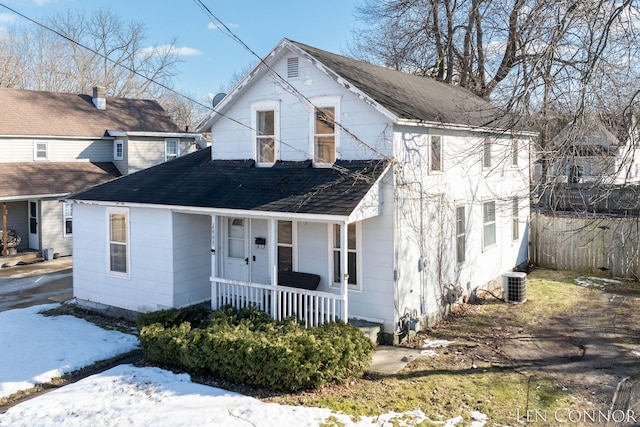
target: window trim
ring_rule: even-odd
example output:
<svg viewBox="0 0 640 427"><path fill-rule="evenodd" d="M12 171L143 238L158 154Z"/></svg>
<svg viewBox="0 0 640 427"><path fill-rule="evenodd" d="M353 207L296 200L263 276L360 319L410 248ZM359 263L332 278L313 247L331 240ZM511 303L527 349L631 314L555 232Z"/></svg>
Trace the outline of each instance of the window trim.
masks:
<svg viewBox="0 0 640 427"><path fill-rule="evenodd" d="M356 283L352 284L348 282L348 290L361 292L363 291L362 280L362 237L361 222L349 223L348 226L352 225L355 226L356 239L356 248L352 250L347 248L347 252L354 252L356 260ZM334 253L338 248L334 247L335 226L341 227L343 225L339 223L328 224L329 258L329 279L330 287L335 288L340 288L341 284L334 281L334 271L335 267L334 260Z"/></svg>
<svg viewBox="0 0 640 427"><path fill-rule="evenodd" d="M33 146L33 157L34 161L48 161L50 157L49 147L49 143L46 141L34 141ZM43 151L38 149L38 145L44 145L44 151L45 157L38 157L38 153Z"/></svg>
<svg viewBox="0 0 640 427"><path fill-rule="evenodd" d="M512 241L516 241L520 239L519 218L520 205L518 196L514 196L512 200Z"/></svg>
<svg viewBox="0 0 640 427"><path fill-rule="evenodd" d="M334 108L334 122L340 123L341 113L340 105L341 101L341 97L337 96L324 96L309 99L313 107L314 108L310 108L309 119L309 137L309 152L311 155L312 162L314 167L331 167L335 161L340 160L340 138L341 132L339 126L334 125L334 162L322 162L317 160L315 143L316 135L316 129L315 125L316 113L316 108ZM319 134L323 136L327 134Z"/></svg>
<svg viewBox="0 0 640 427"><path fill-rule="evenodd" d="M455 241L456 255L456 260L458 264L464 263L466 260L466 239L467 229L466 210L466 206L461 204L455 207L456 211L455 233L456 243ZM458 214L460 209L462 209L462 232L460 232L458 225L460 221ZM460 252L460 238L462 238L462 252Z"/></svg>
<svg viewBox="0 0 640 427"><path fill-rule="evenodd" d="M292 226L291 232L292 234L292 244L279 243L279 234L276 238L276 249L278 252L280 247L292 247L292 271L298 271L298 261L297 250L298 246L297 225L297 221L287 220L277 220L277 222L291 222ZM276 252L276 263L279 264L278 254ZM276 230L278 230L278 224L276 224ZM278 266L278 272L279 271L279 265Z"/></svg>
<svg viewBox="0 0 640 427"><path fill-rule="evenodd" d="M72 236L73 230L72 232L73 224L73 202L69 201L63 201L62 206L62 228L64 237L68 237ZM67 220L71 221L71 232L67 232ZM71 215L67 215L66 207L70 207L71 211Z"/></svg>
<svg viewBox="0 0 640 427"><path fill-rule="evenodd" d="M177 159L180 155L180 139L178 138L165 138L165 162L171 160ZM173 156L175 155L168 153L169 143L175 143L176 145L176 153L174 158Z"/></svg>
<svg viewBox="0 0 640 427"><path fill-rule="evenodd" d="M519 140L515 138L514 137L511 141L511 164L512 168L518 168L519 164L519 157L520 147L521 145Z"/></svg>
<svg viewBox="0 0 640 427"><path fill-rule="evenodd" d="M492 149L493 144L489 136L483 139L482 152L482 169L484 170L491 169L493 165L493 147Z"/></svg>
<svg viewBox="0 0 640 427"><path fill-rule="evenodd" d="M119 139L121 140L114 140L113 150L113 156L114 160L124 160L124 140ZM121 148L121 153L122 154L118 155L118 146L122 147ZM166 155L166 145L165 147L165 157Z"/></svg>
<svg viewBox="0 0 640 427"><path fill-rule="evenodd" d="M280 101L276 100L264 100L251 103L251 129L254 158L257 166L261 167L272 166L276 161L280 160ZM274 112L274 133L273 137L274 141L274 162L258 162L258 134L257 136L258 127L257 112L272 111Z"/></svg>
<svg viewBox="0 0 640 427"><path fill-rule="evenodd" d="M107 273L110 276L122 278L130 278L131 267L130 258L131 260L130 247L130 212L128 208L109 207L106 211L106 217L107 225L106 229L107 239L106 263ZM126 238L125 246L126 252L125 261L126 271L124 272L111 270L111 246L112 242L111 237L111 219L112 215L125 215L126 233L125 232ZM119 244L122 242L115 242Z"/></svg>
<svg viewBox="0 0 640 427"><path fill-rule="evenodd" d="M444 139L442 135L437 135L433 134L429 136L429 174L440 174L444 172L443 155L443 143ZM434 139L439 139L439 161L438 168L434 169L435 164L434 163Z"/></svg>
<svg viewBox="0 0 640 427"><path fill-rule="evenodd" d="M495 200L487 200L482 203L481 208L482 210L481 215L483 227L482 228L482 244L483 252L497 245L497 213L496 204ZM486 221L485 214L485 205L490 204L491 202L493 205L493 221ZM488 244L487 243L487 239L486 226L492 224L493 224L493 242Z"/></svg>

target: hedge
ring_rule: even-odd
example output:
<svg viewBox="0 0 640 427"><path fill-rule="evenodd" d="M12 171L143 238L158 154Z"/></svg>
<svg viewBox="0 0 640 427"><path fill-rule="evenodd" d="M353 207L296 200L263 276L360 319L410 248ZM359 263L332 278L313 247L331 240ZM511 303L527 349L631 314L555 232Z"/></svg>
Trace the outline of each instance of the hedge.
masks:
<svg viewBox="0 0 640 427"><path fill-rule="evenodd" d="M361 376L370 364L374 345L358 328L343 322L328 323L317 327L307 328L290 319L276 323L269 315L254 309L235 310L228 307L204 316L202 311L192 309L182 310L170 310L141 315L139 319L140 332L139 338L146 357L153 362L195 374L215 376L229 381L276 390L292 391L309 388L316 388L328 382L336 381L340 382L352 377Z"/></svg>

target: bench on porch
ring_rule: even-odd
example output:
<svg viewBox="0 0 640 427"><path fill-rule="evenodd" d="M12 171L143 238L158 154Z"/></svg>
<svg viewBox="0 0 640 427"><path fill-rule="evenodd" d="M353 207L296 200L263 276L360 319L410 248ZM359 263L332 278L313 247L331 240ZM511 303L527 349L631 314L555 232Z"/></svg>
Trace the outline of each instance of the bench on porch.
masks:
<svg viewBox="0 0 640 427"><path fill-rule="evenodd" d="M319 275L307 273L291 271L278 271L278 285L308 290L317 290L321 279Z"/></svg>

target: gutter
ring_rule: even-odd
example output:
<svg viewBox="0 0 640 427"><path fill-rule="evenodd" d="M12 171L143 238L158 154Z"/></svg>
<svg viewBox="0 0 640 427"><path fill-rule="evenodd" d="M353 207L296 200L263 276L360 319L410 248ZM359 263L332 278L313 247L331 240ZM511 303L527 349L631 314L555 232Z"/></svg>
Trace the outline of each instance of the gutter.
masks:
<svg viewBox="0 0 640 427"><path fill-rule="evenodd" d="M48 198L59 198L68 196L71 193L59 193L57 194L46 194L24 195L0 197L0 201L4 201L8 202L15 201L32 200Z"/></svg>

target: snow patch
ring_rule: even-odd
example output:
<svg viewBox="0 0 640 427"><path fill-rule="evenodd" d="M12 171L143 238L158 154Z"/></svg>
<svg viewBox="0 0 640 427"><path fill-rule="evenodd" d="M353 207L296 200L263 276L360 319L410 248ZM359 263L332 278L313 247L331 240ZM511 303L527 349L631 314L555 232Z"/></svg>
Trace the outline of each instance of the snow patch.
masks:
<svg viewBox="0 0 640 427"><path fill-rule="evenodd" d="M618 280L591 276L587 277L583 276L581 277L574 278L574 282L579 285L584 287L588 287L592 286L595 287L604 288L608 284L618 284L623 283Z"/></svg>

